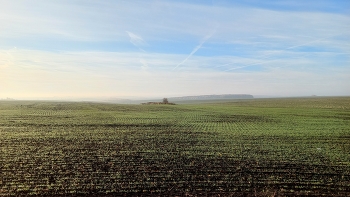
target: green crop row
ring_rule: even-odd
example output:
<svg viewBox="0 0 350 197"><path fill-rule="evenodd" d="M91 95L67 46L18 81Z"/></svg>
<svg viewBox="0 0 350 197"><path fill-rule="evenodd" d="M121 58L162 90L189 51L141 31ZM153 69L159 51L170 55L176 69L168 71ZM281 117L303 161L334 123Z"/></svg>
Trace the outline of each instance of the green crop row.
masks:
<svg viewBox="0 0 350 197"><path fill-rule="evenodd" d="M350 110L349 106L350 98L337 98L271 99L263 99L217 103L174 105L123 105L92 103L13 101L0 101L0 196L37 195L89 195L93 194L106 195L145 195L155 193L159 195L201 195L220 194L227 195L253 193L264 195L346 195L350 193Z"/></svg>

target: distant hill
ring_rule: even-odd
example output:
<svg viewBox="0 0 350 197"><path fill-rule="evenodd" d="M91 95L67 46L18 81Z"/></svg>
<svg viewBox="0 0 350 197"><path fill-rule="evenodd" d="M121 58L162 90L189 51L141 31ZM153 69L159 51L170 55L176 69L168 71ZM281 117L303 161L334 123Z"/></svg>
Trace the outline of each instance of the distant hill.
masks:
<svg viewBox="0 0 350 197"><path fill-rule="evenodd" d="M251 99L255 98L251 95L247 94L224 94L220 95L203 95L193 96L173 97L168 97L169 102L189 103L193 103L204 101L209 101L207 102L214 101L226 100L243 99ZM112 98L112 99L105 100L105 102L115 103L124 104L137 104L151 102L158 102L162 101L162 98L156 99L143 99L139 100L125 99Z"/></svg>
<svg viewBox="0 0 350 197"><path fill-rule="evenodd" d="M169 100L173 102L180 101L189 101L193 100L197 101L204 100L221 100L238 99L251 99L255 98L251 95L247 94L224 94L220 95L208 95L190 96L176 97L168 98Z"/></svg>
<svg viewBox="0 0 350 197"><path fill-rule="evenodd" d="M115 98L111 98L107 100L103 100L106 102L112 103L127 104L138 104L139 102L138 100L124 99Z"/></svg>

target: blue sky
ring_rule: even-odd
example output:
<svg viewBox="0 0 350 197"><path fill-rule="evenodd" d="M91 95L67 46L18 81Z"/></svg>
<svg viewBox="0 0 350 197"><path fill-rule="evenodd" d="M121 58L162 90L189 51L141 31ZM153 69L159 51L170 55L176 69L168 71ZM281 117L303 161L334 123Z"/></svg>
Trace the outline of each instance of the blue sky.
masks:
<svg viewBox="0 0 350 197"><path fill-rule="evenodd" d="M124 98L163 97L210 94L245 94L279 96L303 96L316 95L325 96L350 95L350 1L344 0L293 1L251 0L242 1L214 0L173 1L159 0L140 1L104 0L64 0L58 1L36 0L12 0L2 1L0 9L0 98L105 98L117 97Z"/></svg>

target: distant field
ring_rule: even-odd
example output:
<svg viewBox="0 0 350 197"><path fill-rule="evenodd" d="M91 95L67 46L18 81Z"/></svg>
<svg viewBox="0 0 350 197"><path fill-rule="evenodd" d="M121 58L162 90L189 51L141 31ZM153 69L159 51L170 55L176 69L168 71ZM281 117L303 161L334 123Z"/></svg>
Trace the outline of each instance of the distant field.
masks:
<svg viewBox="0 0 350 197"><path fill-rule="evenodd" d="M231 196L249 195L254 196L303 195L317 196L321 195L334 196L350 196L350 97L336 97L332 98L257 99L228 102L176 105L124 105L88 103L17 101L0 101L0 196L39 195L164 195Z"/></svg>

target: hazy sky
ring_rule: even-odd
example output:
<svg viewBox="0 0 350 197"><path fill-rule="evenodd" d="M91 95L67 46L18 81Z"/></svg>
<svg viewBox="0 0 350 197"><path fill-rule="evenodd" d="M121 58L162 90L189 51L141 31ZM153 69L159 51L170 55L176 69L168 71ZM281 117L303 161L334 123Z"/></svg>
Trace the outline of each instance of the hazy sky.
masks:
<svg viewBox="0 0 350 197"><path fill-rule="evenodd" d="M61 0L0 0L0 98L47 98L120 97L164 97L209 94L243 94L283 96L334 95L350 95L350 0L287 0L283 1L267 0L248 0L244 1L216 0Z"/></svg>

